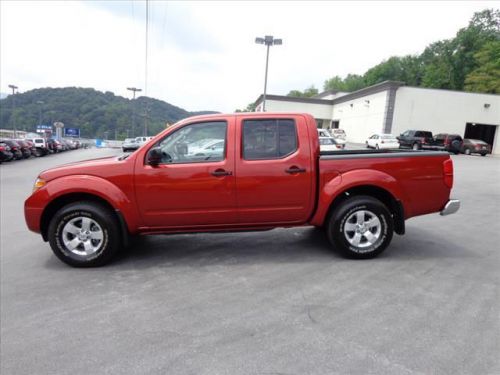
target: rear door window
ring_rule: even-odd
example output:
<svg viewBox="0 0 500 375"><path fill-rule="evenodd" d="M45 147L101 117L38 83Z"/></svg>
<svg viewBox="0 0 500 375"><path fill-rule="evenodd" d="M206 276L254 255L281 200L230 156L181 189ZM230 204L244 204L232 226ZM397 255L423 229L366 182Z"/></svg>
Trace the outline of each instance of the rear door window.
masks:
<svg viewBox="0 0 500 375"><path fill-rule="evenodd" d="M293 153L297 150L297 133L295 121L291 119L262 119L257 120L243 120L243 159L248 160L273 159L283 158Z"/></svg>

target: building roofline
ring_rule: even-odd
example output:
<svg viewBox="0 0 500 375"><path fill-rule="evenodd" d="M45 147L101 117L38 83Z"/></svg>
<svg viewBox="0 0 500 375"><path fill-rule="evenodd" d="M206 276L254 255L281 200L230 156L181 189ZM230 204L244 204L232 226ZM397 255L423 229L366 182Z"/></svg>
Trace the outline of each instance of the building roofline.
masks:
<svg viewBox="0 0 500 375"><path fill-rule="evenodd" d="M460 93L467 94L487 95L495 96L499 97L500 95L500 94L490 93L473 92L469 91L454 90L448 89L434 88L426 87L410 86L406 86L404 87L415 89L429 90L438 91L443 91Z"/></svg>
<svg viewBox="0 0 500 375"><path fill-rule="evenodd" d="M289 102L307 103L312 104L322 104L331 105L333 104L333 100L320 99L316 98L304 98L294 97L279 95L266 95L266 100L284 101ZM263 94L261 94L256 100L257 101L254 102L257 107L263 100Z"/></svg>
<svg viewBox="0 0 500 375"><path fill-rule="evenodd" d="M327 90L320 93L314 96L313 98L321 99L322 98L329 95L334 95L342 91L340 90L333 89L331 90Z"/></svg>
<svg viewBox="0 0 500 375"><path fill-rule="evenodd" d="M342 96L333 100L333 104L338 104L363 97L369 95L385 91L392 89L396 89L400 87L405 85L405 83L400 81L386 81L370 86L364 88Z"/></svg>

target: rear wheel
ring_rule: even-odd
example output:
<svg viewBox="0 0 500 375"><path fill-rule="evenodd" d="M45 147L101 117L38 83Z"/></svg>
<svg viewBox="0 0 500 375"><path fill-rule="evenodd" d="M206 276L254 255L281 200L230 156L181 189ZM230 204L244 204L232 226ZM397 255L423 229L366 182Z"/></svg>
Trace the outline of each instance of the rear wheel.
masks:
<svg viewBox="0 0 500 375"><path fill-rule="evenodd" d="M344 201L332 214L327 224L327 232L329 240L333 247L341 252L341 254L347 257L357 259L366 259L375 257L383 251L388 246L392 239L394 226L392 217L386 206L378 200L369 196L355 196Z"/></svg>
<svg viewBox="0 0 500 375"><path fill-rule="evenodd" d="M120 230L116 218L110 210L95 202L77 202L66 205L55 214L49 225L48 232L49 242L54 253L58 258L67 264L76 267L89 267L100 266L110 261L120 247Z"/></svg>
<svg viewBox="0 0 500 375"><path fill-rule="evenodd" d="M486 155L486 153L481 153L481 156L485 157Z"/></svg>

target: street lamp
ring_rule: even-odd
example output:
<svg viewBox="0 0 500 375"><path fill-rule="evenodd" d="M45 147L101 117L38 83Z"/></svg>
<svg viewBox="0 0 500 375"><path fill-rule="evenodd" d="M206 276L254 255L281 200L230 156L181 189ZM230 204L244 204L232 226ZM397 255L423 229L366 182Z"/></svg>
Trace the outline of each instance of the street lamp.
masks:
<svg viewBox="0 0 500 375"><path fill-rule="evenodd" d="M17 137L16 125L14 112L15 110L15 96L14 98L15 91L19 88L16 86L11 84L7 86L12 89L12 112L11 116L13 124L14 138L18 138Z"/></svg>
<svg viewBox="0 0 500 375"><path fill-rule="evenodd" d="M135 120L136 116L135 103L134 105L135 100L136 92L140 92L143 90L138 88L132 87L127 87L127 91L128 90L133 92L133 100L132 104L133 110L132 131L132 136L136 135L135 134Z"/></svg>
<svg viewBox="0 0 500 375"><path fill-rule="evenodd" d="M277 45L282 45L282 39L275 39L273 36L267 35L264 38L258 37L255 39L255 43L260 44L266 45L267 48L266 57L265 82L264 84L263 105L263 112L265 112L266 99L267 83L268 70L269 50L270 46Z"/></svg>

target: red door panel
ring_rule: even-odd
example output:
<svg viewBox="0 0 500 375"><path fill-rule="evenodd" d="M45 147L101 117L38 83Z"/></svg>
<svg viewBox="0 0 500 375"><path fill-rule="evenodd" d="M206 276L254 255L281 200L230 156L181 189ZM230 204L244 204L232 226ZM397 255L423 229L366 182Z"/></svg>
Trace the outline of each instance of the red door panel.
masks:
<svg viewBox="0 0 500 375"><path fill-rule="evenodd" d="M304 116L280 116L273 115L271 119L294 119L297 136L297 149L287 156L269 159L249 160L254 156L264 158L264 154L257 154L245 157L243 142L245 137L243 133L245 116L238 116L236 123L237 134L236 151L236 180L238 215L238 223L253 224L280 223L290 223L305 222L313 209L313 195L314 171L308 131Z"/></svg>
<svg viewBox="0 0 500 375"><path fill-rule="evenodd" d="M165 228L189 228L199 226L231 224L236 223L236 204L234 163L235 126L233 117L226 118L227 122L225 157L220 161L207 161L171 164L161 164L155 167L145 164L141 160L137 160L135 182L137 203L142 216L144 225L148 227Z"/></svg>

